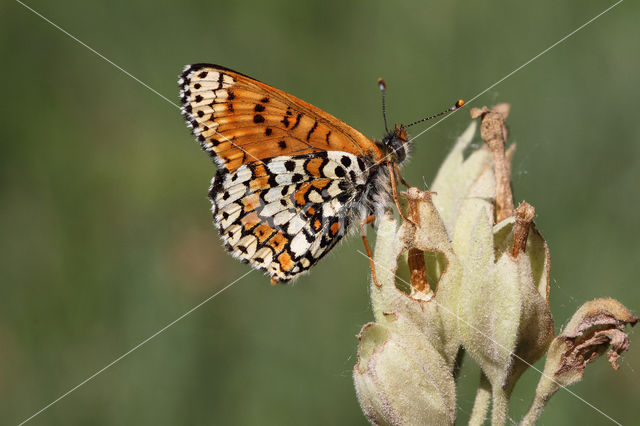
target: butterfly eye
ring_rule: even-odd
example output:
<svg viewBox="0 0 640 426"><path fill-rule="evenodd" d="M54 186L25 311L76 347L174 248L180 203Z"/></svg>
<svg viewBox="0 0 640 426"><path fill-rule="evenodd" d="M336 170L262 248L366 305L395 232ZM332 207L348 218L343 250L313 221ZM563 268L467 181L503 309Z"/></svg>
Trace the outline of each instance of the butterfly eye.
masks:
<svg viewBox="0 0 640 426"><path fill-rule="evenodd" d="M393 135L391 135L382 140L388 152L388 154L394 162L399 163L406 159L406 151L403 140Z"/></svg>

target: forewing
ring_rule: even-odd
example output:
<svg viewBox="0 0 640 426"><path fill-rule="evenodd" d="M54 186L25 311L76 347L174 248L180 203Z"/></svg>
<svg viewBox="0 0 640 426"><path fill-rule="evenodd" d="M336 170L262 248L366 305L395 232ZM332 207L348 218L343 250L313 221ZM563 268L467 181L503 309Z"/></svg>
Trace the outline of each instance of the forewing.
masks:
<svg viewBox="0 0 640 426"><path fill-rule="evenodd" d="M243 164L283 155L311 154L323 151L340 151L373 158L383 158L380 150L373 142L358 131L335 117L291 95L242 74L217 65L205 64L195 64L186 67L179 80L183 114L193 133L204 149L215 159L219 166L231 172L236 171Z"/></svg>

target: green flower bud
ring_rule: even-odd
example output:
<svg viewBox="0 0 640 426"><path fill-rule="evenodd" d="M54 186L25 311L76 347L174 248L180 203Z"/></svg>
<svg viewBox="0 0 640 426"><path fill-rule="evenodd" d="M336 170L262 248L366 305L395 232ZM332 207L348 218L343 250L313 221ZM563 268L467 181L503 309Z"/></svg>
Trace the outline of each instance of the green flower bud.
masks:
<svg viewBox="0 0 640 426"><path fill-rule="evenodd" d="M441 425L454 424L456 408L455 384L446 367L444 360L430 344L419 339L407 339L405 335L396 333L379 324L371 323L365 325L359 335L360 342L358 354L358 362L354 369L353 375L359 402L368 420L375 425L391 424L396 425Z"/></svg>

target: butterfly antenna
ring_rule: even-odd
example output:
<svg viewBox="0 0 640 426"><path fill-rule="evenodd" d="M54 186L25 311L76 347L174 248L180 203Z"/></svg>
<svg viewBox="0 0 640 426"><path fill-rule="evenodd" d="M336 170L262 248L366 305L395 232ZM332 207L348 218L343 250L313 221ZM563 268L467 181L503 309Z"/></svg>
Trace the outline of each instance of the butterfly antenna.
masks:
<svg viewBox="0 0 640 426"><path fill-rule="evenodd" d="M465 104L465 100L459 99L453 106L439 113L422 119L405 126L403 127L407 128L419 123L436 118L449 113L455 111L460 108Z"/></svg>
<svg viewBox="0 0 640 426"><path fill-rule="evenodd" d="M379 88L381 92L382 102L382 111L385 128L386 133L389 133L387 122L386 111L385 99L386 91L386 82L381 78L379 78L378 81Z"/></svg>

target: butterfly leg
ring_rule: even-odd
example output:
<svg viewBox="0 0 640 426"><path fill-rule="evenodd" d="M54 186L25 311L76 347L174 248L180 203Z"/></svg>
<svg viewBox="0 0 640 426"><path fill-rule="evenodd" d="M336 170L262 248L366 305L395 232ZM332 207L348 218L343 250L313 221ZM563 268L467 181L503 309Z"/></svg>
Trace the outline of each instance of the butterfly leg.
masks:
<svg viewBox="0 0 640 426"><path fill-rule="evenodd" d="M372 274L372 278L374 283L378 288L382 286L377 282L374 263L371 250L370 249L365 235L364 226L374 221L376 216L371 215L359 223L362 235L363 241L370 263Z"/></svg>
<svg viewBox="0 0 640 426"><path fill-rule="evenodd" d="M395 164L391 162L386 162L391 182L392 191L392 195L396 206L400 215L405 221L415 225L415 223L406 216L400 206L398 197L397 186L396 182L397 178L395 171Z"/></svg>
<svg viewBox="0 0 640 426"><path fill-rule="evenodd" d="M400 182L402 184L407 188L409 188L411 187L403 178L399 171L399 167L398 167L397 163L393 163L394 167L396 175L397 175Z"/></svg>

